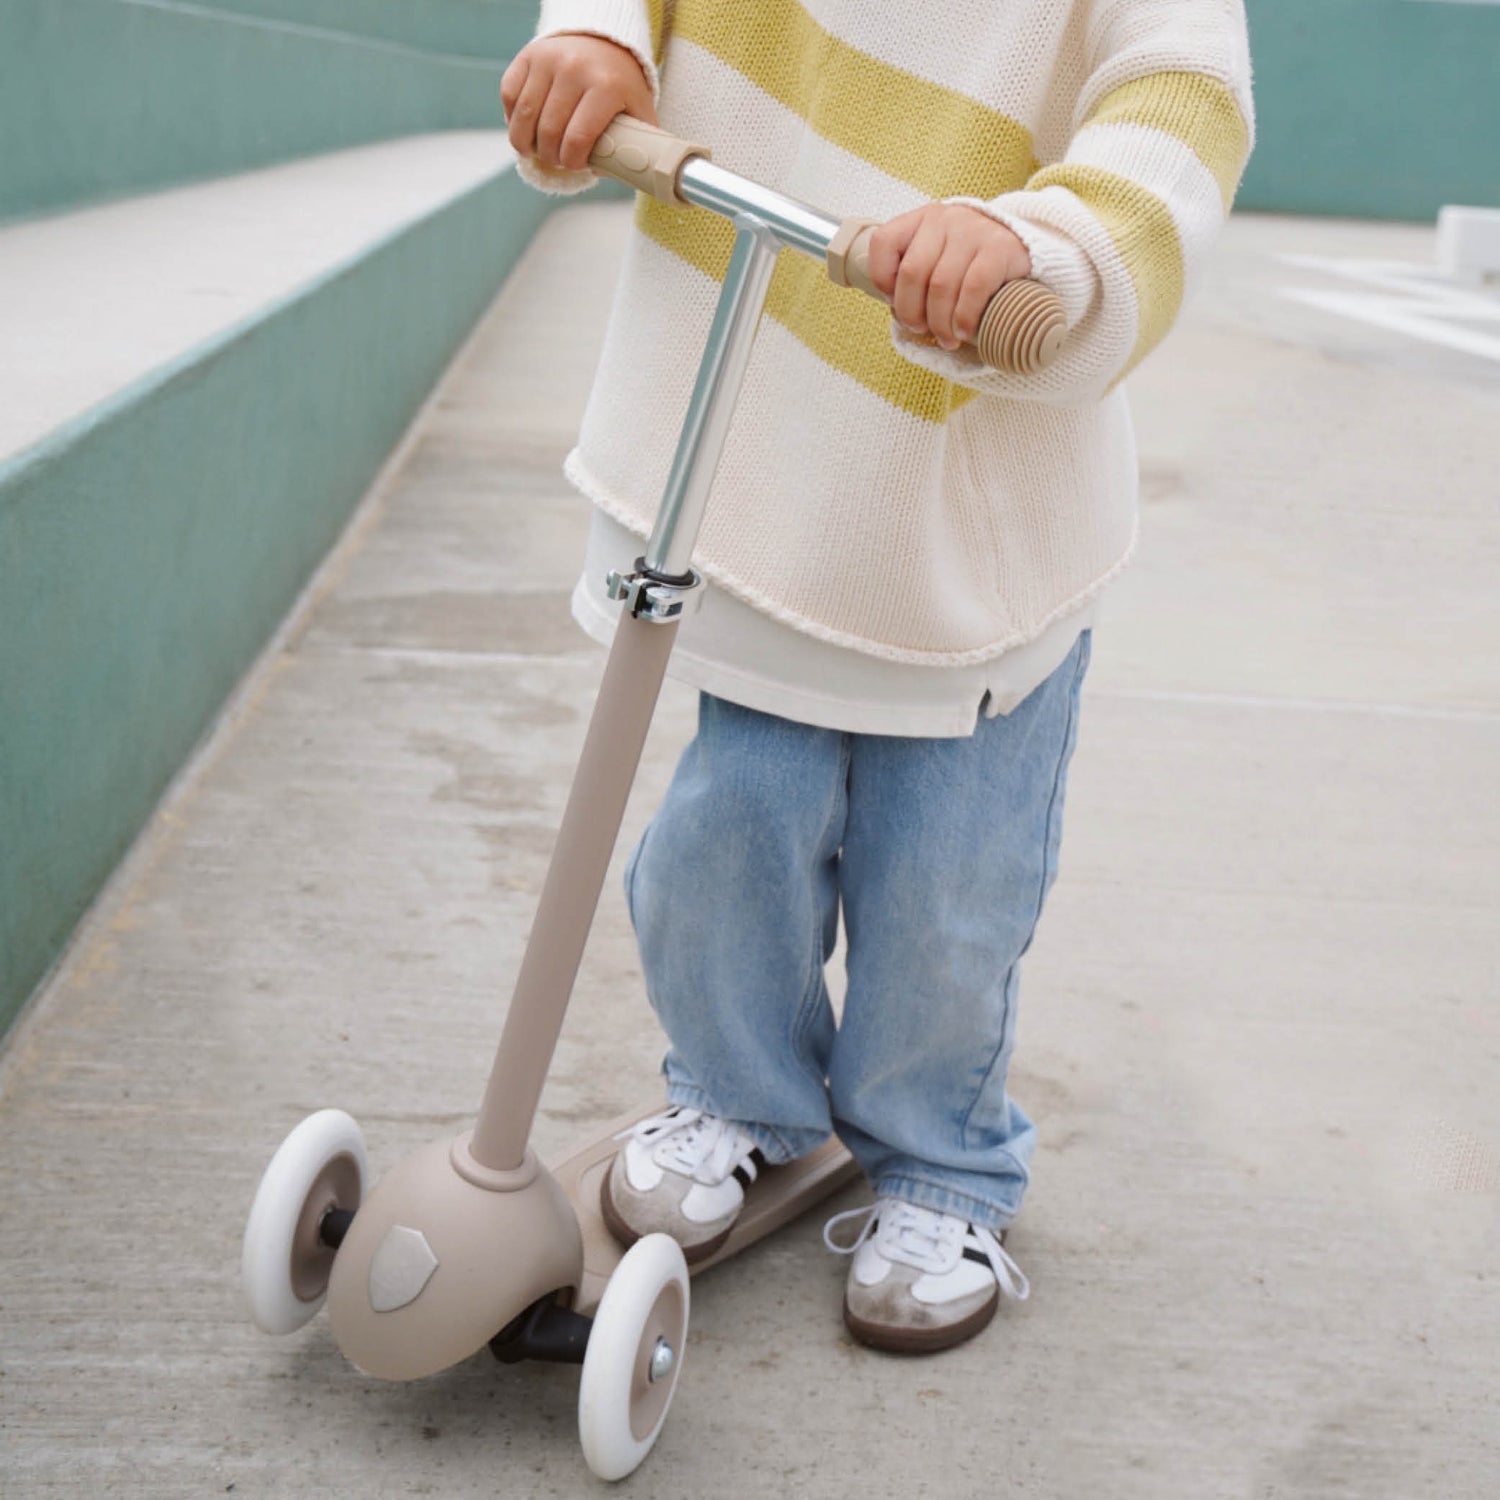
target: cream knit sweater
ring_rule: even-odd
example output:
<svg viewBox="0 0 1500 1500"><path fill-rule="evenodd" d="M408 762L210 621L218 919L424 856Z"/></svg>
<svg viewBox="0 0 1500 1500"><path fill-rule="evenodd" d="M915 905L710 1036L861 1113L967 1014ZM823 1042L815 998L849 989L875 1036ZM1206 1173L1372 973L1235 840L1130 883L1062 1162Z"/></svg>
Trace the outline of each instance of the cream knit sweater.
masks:
<svg viewBox="0 0 1500 1500"><path fill-rule="evenodd" d="M1166 335L1229 208L1253 138L1249 58L1241 0L800 0L543 0L539 33L594 32L631 48L653 82L664 128L711 146L719 163L831 212L884 219L936 198L973 203L1013 229L1030 248L1035 276L1061 297L1071 329L1063 356L1044 374L1022 379L986 371L970 356L909 343L875 302L831 284L817 263L783 253L694 560L718 586L796 630L885 660L942 667L985 661L1033 638L1092 598L1128 558L1136 534L1137 474L1132 426L1120 380ZM592 397L566 473L600 508L643 537L650 530L733 238L728 223L702 210L675 210L641 199ZM540 185L566 189L578 182L527 170Z"/></svg>

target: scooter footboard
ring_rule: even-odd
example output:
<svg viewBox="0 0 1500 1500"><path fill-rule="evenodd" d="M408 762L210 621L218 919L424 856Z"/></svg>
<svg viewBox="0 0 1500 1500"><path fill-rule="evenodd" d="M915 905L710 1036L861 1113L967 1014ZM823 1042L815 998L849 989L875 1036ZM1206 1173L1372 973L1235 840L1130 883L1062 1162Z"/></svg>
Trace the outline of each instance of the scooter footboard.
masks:
<svg viewBox="0 0 1500 1500"><path fill-rule="evenodd" d="M747 1191L746 1203L726 1243L692 1268L694 1276L787 1224L859 1177L859 1168L839 1141L832 1139L810 1155L789 1163L763 1169ZM620 1143L614 1138L664 1108L660 1100L609 1123L599 1135L550 1170L574 1206L583 1238L585 1275L574 1308L583 1313L592 1313L625 1250L606 1227L600 1208L600 1188Z"/></svg>

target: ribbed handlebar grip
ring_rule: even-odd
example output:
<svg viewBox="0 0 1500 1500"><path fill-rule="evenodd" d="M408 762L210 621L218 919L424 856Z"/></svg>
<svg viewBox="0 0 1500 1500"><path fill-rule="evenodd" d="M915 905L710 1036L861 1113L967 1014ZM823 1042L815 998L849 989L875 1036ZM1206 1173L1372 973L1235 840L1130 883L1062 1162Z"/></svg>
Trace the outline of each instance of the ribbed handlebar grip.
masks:
<svg viewBox="0 0 1500 1500"><path fill-rule="evenodd" d="M1044 285L1029 279L1009 283L996 294L987 307L973 343L982 363L1000 372L1017 375L1031 375L1048 367L1060 353L1068 330L1061 302ZM853 218L845 221L828 249L829 276L836 284L850 286L880 300L885 300L868 275L868 252L875 221Z"/></svg>

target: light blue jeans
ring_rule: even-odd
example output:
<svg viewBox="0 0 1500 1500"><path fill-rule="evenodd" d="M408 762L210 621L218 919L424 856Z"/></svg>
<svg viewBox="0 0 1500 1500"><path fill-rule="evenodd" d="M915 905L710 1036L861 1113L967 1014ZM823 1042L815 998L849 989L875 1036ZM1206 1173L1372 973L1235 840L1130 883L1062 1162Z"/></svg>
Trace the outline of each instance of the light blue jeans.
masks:
<svg viewBox="0 0 1500 1500"><path fill-rule="evenodd" d="M877 1191L998 1229L1016 1217L1028 1182L1036 1128L1006 1092L1007 1071L1015 1040L1018 971L1056 871L1065 787L1091 639L1085 631L1059 669L1007 716L979 720L971 738L923 739L854 734L809 726L701 695L697 736L684 753L664 802L630 859L624 878L650 999L672 1043L664 1064L670 1100L740 1121L773 1163L803 1155L836 1131ZM848 938L846 1002L837 1028L823 976L835 942L840 902Z"/></svg>

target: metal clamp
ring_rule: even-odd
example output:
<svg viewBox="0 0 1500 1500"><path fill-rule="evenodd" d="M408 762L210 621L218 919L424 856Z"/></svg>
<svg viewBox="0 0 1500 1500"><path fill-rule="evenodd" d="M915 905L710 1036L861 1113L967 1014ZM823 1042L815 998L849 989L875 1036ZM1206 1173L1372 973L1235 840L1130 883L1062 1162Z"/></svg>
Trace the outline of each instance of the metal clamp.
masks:
<svg viewBox="0 0 1500 1500"><path fill-rule="evenodd" d="M694 569L683 579L670 581L648 573L644 558L637 558L634 572L625 575L613 569L606 578L606 593L610 599L624 603L629 613L648 622L661 624L679 622L695 612L702 603L704 580Z"/></svg>

